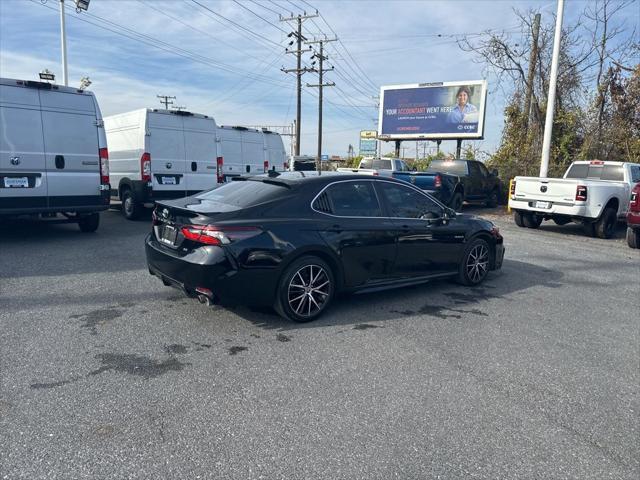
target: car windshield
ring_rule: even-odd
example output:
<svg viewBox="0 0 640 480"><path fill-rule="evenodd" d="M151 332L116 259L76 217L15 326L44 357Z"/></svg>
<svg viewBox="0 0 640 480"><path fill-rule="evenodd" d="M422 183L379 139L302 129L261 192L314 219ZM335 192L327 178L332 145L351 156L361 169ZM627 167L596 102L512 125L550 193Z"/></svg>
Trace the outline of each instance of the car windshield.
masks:
<svg viewBox="0 0 640 480"><path fill-rule="evenodd" d="M212 190L206 191L195 196L200 199L232 205L244 208L260 204L286 194L290 190L283 185L252 180L246 180L244 181L232 181Z"/></svg>
<svg viewBox="0 0 640 480"><path fill-rule="evenodd" d="M447 173L455 175L467 175L467 166L466 162L462 161L451 161L433 160L430 165L426 171L430 173Z"/></svg>
<svg viewBox="0 0 640 480"><path fill-rule="evenodd" d="M363 159L360 164L360 168L369 169L375 169L392 170L392 164L390 159Z"/></svg>

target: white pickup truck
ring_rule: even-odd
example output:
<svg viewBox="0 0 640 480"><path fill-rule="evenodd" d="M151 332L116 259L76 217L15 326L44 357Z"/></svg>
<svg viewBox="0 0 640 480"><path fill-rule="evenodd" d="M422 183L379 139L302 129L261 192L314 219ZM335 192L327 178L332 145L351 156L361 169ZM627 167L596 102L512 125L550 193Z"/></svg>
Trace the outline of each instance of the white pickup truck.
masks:
<svg viewBox="0 0 640 480"><path fill-rule="evenodd" d="M357 169L351 168L337 168L339 172L381 176L393 176L393 172L407 172L411 171L404 161L396 158L387 158L365 157L360 161L359 167Z"/></svg>
<svg viewBox="0 0 640 480"><path fill-rule="evenodd" d="M582 223L586 234L603 238L610 238L613 234L617 220L624 220L629 204L630 193L635 183L640 181L640 164L594 160L592 161L576 161L570 165L562 179L530 177L515 177L510 189L509 206L514 212L515 223L520 227L538 228L543 220L552 220L560 226L572 222Z"/></svg>

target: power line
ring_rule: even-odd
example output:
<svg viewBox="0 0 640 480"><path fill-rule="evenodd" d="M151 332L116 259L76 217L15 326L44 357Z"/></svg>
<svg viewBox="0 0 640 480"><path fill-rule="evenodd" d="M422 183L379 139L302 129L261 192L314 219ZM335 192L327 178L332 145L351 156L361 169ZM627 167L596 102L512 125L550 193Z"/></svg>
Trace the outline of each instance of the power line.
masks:
<svg viewBox="0 0 640 480"><path fill-rule="evenodd" d="M242 4L236 0L233 0L234 4L235 3L244 9L248 11L265 22L274 27L286 35L288 32L282 29L278 26L260 15L255 12Z"/></svg>
<svg viewBox="0 0 640 480"><path fill-rule="evenodd" d="M281 12L279 12L268 7L260 3L259 3L255 0L248 0L251 2L261 7L262 8L267 10L277 15L281 15Z"/></svg>

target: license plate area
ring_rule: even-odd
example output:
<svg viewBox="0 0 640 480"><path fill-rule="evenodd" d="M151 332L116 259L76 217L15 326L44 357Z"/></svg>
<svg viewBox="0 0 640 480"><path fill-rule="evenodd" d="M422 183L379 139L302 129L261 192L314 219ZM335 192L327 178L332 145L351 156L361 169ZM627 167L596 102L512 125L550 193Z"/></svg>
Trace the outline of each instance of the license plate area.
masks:
<svg viewBox="0 0 640 480"><path fill-rule="evenodd" d="M176 177L172 176L161 176L160 179L160 183L163 185L175 185L177 184L177 180Z"/></svg>
<svg viewBox="0 0 640 480"><path fill-rule="evenodd" d="M3 184L5 188L29 188L29 181L28 177L4 177L3 181L4 180Z"/></svg>
<svg viewBox="0 0 640 480"><path fill-rule="evenodd" d="M536 201L532 206L535 208L540 209L549 209L551 206L551 202L540 201Z"/></svg>
<svg viewBox="0 0 640 480"><path fill-rule="evenodd" d="M159 226L158 233L158 238L161 243L174 247L176 244L178 233L178 229L174 226L166 224Z"/></svg>

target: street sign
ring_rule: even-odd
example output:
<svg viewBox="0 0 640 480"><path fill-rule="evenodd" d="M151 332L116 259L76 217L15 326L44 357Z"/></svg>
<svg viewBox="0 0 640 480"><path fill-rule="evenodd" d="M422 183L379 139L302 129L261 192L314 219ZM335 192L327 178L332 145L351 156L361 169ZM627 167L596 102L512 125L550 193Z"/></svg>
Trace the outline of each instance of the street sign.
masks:
<svg viewBox="0 0 640 480"><path fill-rule="evenodd" d="M321 161L327 161L329 160L329 156L327 155L321 155Z"/></svg>

